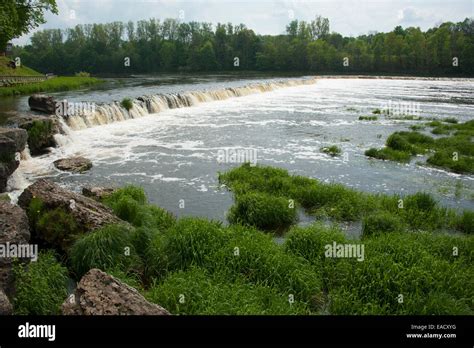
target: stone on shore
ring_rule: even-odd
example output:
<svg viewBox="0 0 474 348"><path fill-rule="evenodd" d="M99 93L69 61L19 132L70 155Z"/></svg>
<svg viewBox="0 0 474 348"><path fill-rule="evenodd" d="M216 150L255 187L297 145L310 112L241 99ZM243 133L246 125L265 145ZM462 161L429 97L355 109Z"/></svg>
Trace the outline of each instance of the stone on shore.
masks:
<svg viewBox="0 0 474 348"><path fill-rule="evenodd" d="M113 277L98 269L92 269L84 275L78 284L75 292L66 299L62 306L62 315L170 315L168 311L160 306L147 301L137 290L125 284Z"/></svg>

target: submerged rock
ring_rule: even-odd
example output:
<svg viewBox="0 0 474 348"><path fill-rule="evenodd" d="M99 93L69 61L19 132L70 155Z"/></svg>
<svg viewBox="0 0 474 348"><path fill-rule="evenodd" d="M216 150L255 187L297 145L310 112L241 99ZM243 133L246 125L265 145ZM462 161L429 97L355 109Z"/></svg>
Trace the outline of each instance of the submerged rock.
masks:
<svg viewBox="0 0 474 348"><path fill-rule="evenodd" d="M16 153L23 151L26 145L27 137L27 133L24 129L8 128L0 128L0 192L4 192L7 185L8 177L19 167L19 162L16 158Z"/></svg>
<svg viewBox="0 0 474 348"><path fill-rule="evenodd" d="M34 216L34 220L30 222L33 237L50 245L61 251L66 251L78 235L90 232L103 226L109 224L125 222L116 217L110 209L102 204L94 200L62 188L56 184L46 179L39 179L33 184L26 188L19 198L18 203L22 208L28 211Z"/></svg>
<svg viewBox="0 0 474 348"><path fill-rule="evenodd" d="M171 315L168 311L160 306L147 301L137 290L125 284L104 272L98 269L92 269L82 277L74 293L67 298L62 306L62 314L67 315Z"/></svg>
<svg viewBox="0 0 474 348"><path fill-rule="evenodd" d="M63 171L67 171L75 173L81 173L86 171L92 168L92 162L88 159L81 156L69 157L71 158L60 159L53 162L55 167Z"/></svg>
<svg viewBox="0 0 474 348"><path fill-rule="evenodd" d="M111 187L83 187L82 192L83 195L87 197L92 198L99 201L108 196L112 194L116 189Z"/></svg>
<svg viewBox="0 0 474 348"><path fill-rule="evenodd" d="M50 114L54 114L56 109L56 103L53 97L41 94L35 94L31 96L30 96L28 100L28 104L29 104L31 110L39 111L42 112Z"/></svg>
<svg viewBox="0 0 474 348"><path fill-rule="evenodd" d="M19 207L4 201L0 201L0 245L6 246L16 244L27 244L30 238L30 235L28 219L26 213ZM0 287L6 294L11 295L14 290L12 267L13 260L10 258L0 256ZM29 259L23 259L23 261L27 261Z"/></svg>
<svg viewBox="0 0 474 348"><path fill-rule="evenodd" d="M4 291L0 289L0 315L11 315L13 312L13 308L8 298L4 292Z"/></svg>

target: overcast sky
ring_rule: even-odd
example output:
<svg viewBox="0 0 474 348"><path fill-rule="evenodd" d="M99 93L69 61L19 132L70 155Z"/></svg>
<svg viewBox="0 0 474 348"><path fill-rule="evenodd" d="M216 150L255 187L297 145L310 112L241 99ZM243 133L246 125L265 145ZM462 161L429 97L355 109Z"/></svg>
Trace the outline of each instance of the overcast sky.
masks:
<svg viewBox="0 0 474 348"><path fill-rule="evenodd" d="M59 15L46 14L47 23L38 28L65 28L87 23L105 23L115 21L135 21L154 17L158 19L175 18L185 21L203 21L215 23L220 22L244 23L258 34L279 34L285 32L285 26L293 19L310 21L318 14L330 19L331 30L349 36L355 36L373 31L384 32L392 30L396 25L409 26L418 26L424 30L445 21L457 22L467 17L473 17L474 0L322 0L188 0L184 1L166 0L58 0ZM16 44L26 44L29 40L31 33L13 41Z"/></svg>

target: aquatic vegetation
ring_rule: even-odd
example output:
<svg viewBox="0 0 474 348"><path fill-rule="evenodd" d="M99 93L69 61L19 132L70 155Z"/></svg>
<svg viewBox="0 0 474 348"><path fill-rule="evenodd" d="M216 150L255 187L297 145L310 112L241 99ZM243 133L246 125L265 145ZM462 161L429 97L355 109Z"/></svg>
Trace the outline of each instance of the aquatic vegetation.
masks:
<svg viewBox="0 0 474 348"><path fill-rule="evenodd" d="M433 153L428 158L426 163L432 166L442 168L457 173L474 173L474 142L471 140L474 135L474 122L470 121L459 124L451 120L450 124L443 124L440 120L436 120L425 124L433 128L431 133L438 134L449 134L450 136L435 139L431 137L416 131L408 132L396 132L390 135L386 142L386 147L379 149L372 148L364 152L366 156L386 160L390 160L402 162L409 162L412 156L429 152Z"/></svg>
<svg viewBox="0 0 474 348"><path fill-rule="evenodd" d="M147 204L147 199L144 190L141 188L133 186L127 186L118 190L117 190L103 199L103 203L110 207L117 216L137 227L140 227L144 226L164 230L170 227L175 223L176 219L171 213L159 207Z"/></svg>
<svg viewBox="0 0 474 348"><path fill-rule="evenodd" d="M377 108L378 109L374 109L372 112L372 114L380 114L383 112L381 110Z"/></svg>
<svg viewBox="0 0 474 348"><path fill-rule="evenodd" d="M298 176L292 176L286 171L269 167L251 166L245 164L219 175L220 184L225 184L235 195L237 201L244 192L257 192L286 197L293 199L310 213L319 216L329 217L337 221L359 221L369 215L381 212L387 212L395 216L411 230L423 230L430 231L456 228L456 220L458 216L454 210L438 206L437 202L427 193L419 193L403 197L383 195L377 195L360 192L335 183L322 183L317 180ZM416 137L420 142L424 139Z"/></svg>
<svg viewBox="0 0 474 348"><path fill-rule="evenodd" d="M407 227L402 223L401 219L397 216L388 212L380 212L375 214L369 215L363 219L362 233L364 237L379 233L403 232Z"/></svg>
<svg viewBox="0 0 474 348"><path fill-rule="evenodd" d="M359 120L371 121L375 121L379 118L376 116L359 116Z"/></svg>
<svg viewBox="0 0 474 348"><path fill-rule="evenodd" d="M37 262L32 262L27 265L20 263L15 264L13 269L16 281L16 293L13 301L14 313L18 315L55 315L59 314L61 305L68 295L67 285L68 277L68 270L57 261L55 255L52 251L40 252Z"/></svg>
<svg viewBox="0 0 474 348"><path fill-rule="evenodd" d="M241 224L255 227L262 230L273 231L286 228L292 224L297 220L297 212L294 202L284 197L275 196L264 193L253 193L242 194L237 196L235 205L230 210L228 217L229 222L233 224Z"/></svg>
<svg viewBox="0 0 474 348"><path fill-rule="evenodd" d="M131 99L129 98L125 98L121 101L120 105L128 111L133 108L133 103Z"/></svg>
<svg viewBox="0 0 474 348"><path fill-rule="evenodd" d="M333 157L338 156L342 153L342 151L339 147L335 145L333 145L326 147L322 147L321 150L324 153L328 154Z"/></svg>

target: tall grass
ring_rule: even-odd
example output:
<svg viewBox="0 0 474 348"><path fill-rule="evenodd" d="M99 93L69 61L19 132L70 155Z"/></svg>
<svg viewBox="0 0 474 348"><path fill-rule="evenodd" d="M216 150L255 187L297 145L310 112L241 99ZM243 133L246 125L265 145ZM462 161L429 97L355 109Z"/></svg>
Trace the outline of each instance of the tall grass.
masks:
<svg viewBox="0 0 474 348"><path fill-rule="evenodd" d="M15 265L13 269L15 277L16 291L13 303L14 309L14 313L18 315L55 315L59 314L61 305L66 299L68 294L67 285L68 275L68 270L57 261L54 253L50 251L40 253L36 262L31 262L27 265L19 263Z"/></svg>
<svg viewBox="0 0 474 348"><path fill-rule="evenodd" d="M4 87L0 88L0 96L9 96L25 94L30 94L42 92L48 92L63 91L82 88L97 84L103 81L96 78L90 77L57 77L41 82L28 84L24 84L10 87Z"/></svg>

